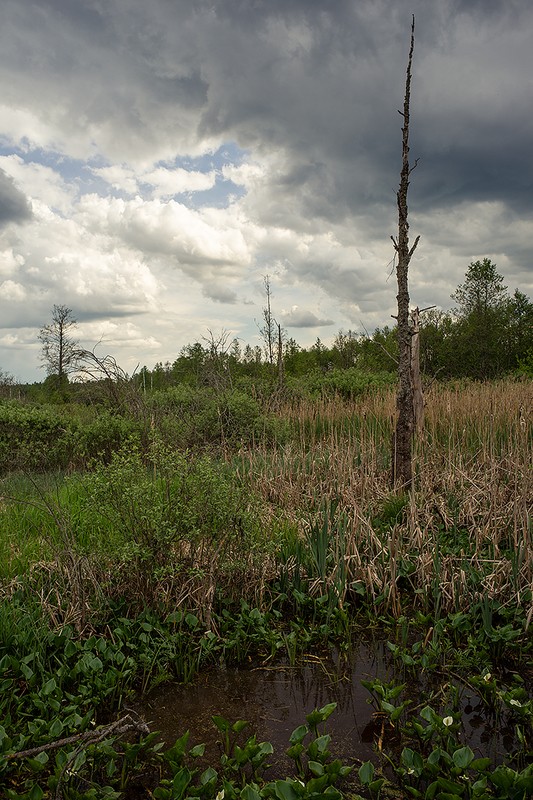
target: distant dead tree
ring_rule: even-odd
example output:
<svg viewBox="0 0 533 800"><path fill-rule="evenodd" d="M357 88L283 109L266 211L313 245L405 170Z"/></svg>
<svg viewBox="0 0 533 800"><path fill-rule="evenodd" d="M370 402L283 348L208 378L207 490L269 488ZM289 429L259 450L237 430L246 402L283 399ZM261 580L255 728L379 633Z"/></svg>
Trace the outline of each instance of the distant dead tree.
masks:
<svg viewBox="0 0 533 800"><path fill-rule="evenodd" d="M110 405L116 410L126 408L131 412L140 415L143 410L143 403L141 395L130 375L123 370L112 355L101 355L96 353L97 344L92 350L86 349L76 349L76 355L78 366L78 378L92 388L94 394L105 397Z"/></svg>
<svg viewBox="0 0 533 800"><path fill-rule="evenodd" d="M413 383L413 350L412 345L413 333L418 334L418 314L410 320L408 274L410 261L421 237L416 237L414 244L410 247L409 240L408 205L407 200L410 174L417 165L417 159L412 167L409 162L409 138L411 82L414 45L415 19L413 15L406 79L403 112L399 111L403 118L402 137L402 166L400 176L400 184L397 194L398 220L398 239L391 236L397 256L396 270L398 291L397 298L397 330L399 354L398 366L399 386L397 397L397 419L392 444L392 484L408 491L412 485L412 445L415 426L415 395ZM421 384L417 389L417 407L421 404Z"/></svg>
<svg viewBox="0 0 533 800"><path fill-rule="evenodd" d="M52 322L43 326L38 334L38 338L42 346L42 362L48 374L57 376L59 385L63 383L69 373L76 371L78 363L78 342L73 338L72 333L77 324L77 320L73 317L73 311L65 305L53 305Z"/></svg>
<svg viewBox="0 0 533 800"><path fill-rule="evenodd" d="M265 344L265 349L269 364L274 364L274 352L276 333L276 321L273 316L271 306L271 299L272 293L269 274L264 277L264 285L266 300L266 305L263 309L263 320L265 325L259 330Z"/></svg>
<svg viewBox="0 0 533 800"><path fill-rule="evenodd" d="M230 332L223 328L219 334L215 334L211 329L208 329L208 336L201 337L207 343L206 356L203 368L204 373L203 378L205 384L219 390L227 389L232 387L232 379L229 356L230 350L233 345L234 340L230 340Z"/></svg>

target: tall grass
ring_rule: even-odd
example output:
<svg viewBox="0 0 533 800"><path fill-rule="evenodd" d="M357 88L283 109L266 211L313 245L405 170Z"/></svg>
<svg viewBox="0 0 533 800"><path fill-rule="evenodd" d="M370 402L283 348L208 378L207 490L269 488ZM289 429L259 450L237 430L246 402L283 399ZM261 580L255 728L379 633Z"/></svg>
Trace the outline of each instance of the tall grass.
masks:
<svg viewBox="0 0 533 800"><path fill-rule="evenodd" d="M268 584L281 576L286 585L305 579L311 592L341 606L363 597L369 599L376 611L400 615L407 606L433 613L465 610L481 602L530 609L533 580L532 506L533 502L531 382L434 386L426 395L425 429L414 444L415 488L406 496L390 490L390 450L395 411L395 393L383 389L352 402L337 398L293 402L277 409L284 437L273 444L272 438L226 450L226 462L177 451L161 442L152 453L123 448L109 463L57 484L14 483L16 478L3 479L0 503L0 577L14 585L19 574L38 571L35 585L58 619L66 618L80 628L86 623L91 598L122 595L167 607L186 606L203 618L209 618L214 600L222 595L262 602Z"/></svg>
<svg viewBox="0 0 533 800"><path fill-rule="evenodd" d="M394 393L366 397L351 404L338 399L291 404L278 412L292 423L295 434L289 445L246 452L241 457L240 471L275 512L280 508L305 530L305 519L325 501L335 501L350 523L340 528L350 540L342 545L347 564L345 590L354 582L360 583L391 610L399 613L403 593L409 592L421 606L432 607L437 603L445 611L464 609L488 597L507 604L530 603L533 578L532 511L533 501L531 383L497 383L433 387L426 395L425 432L416 440L413 454L416 478L414 491L399 505L389 487L391 436L395 402Z"/></svg>

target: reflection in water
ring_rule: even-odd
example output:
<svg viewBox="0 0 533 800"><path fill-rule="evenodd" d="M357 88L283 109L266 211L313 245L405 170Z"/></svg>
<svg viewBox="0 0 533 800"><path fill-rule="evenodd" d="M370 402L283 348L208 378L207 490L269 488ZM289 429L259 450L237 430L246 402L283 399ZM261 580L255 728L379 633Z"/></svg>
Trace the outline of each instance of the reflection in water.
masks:
<svg viewBox="0 0 533 800"><path fill-rule="evenodd" d="M206 760L213 764L218 761L217 732L211 720L212 715L219 714L233 722L241 718L248 721L247 735L256 734L258 741L271 741L276 755L277 772L284 772L289 765L283 754L288 746L290 735L312 710L335 701L338 707L327 723L327 732L332 735L331 753L348 764L375 758L376 741L385 729L373 716L373 707L367 702L370 696L359 681L378 677L385 682L395 679L389 653L384 642L361 643L348 655L339 656L336 651L323 657L308 656L295 668L287 665L258 667L251 669L219 669L199 675L193 683L188 685L167 684L159 687L140 700L136 709L169 746L186 731L190 730L190 745L206 743ZM501 761L504 753L512 751L514 743L510 731L497 729L479 700L470 690L462 693L463 722L462 741L470 745L477 756L488 756L496 763ZM410 699L413 707L423 704L430 695L431 685L428 681L396 675L396 680L408 683L403 696ZM394 740L385 736L383 749L394 748Z"/></svg>

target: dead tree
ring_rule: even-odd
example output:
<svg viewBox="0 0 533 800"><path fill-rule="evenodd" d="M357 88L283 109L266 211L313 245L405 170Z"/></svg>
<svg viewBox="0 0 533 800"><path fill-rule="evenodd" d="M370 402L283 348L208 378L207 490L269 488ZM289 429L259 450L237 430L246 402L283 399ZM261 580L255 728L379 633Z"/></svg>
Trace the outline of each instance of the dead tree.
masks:
<svg viewBox="0 0 533 800"><path fill-rule="evenodd" d="M267 358L270 365L274 365L274 352L276 333L276 321L273 316L271 308L271 299L272 293L269 275L264 276L264 285L266 300L266 305L263 311L264 326L259 330L265 344L265 349Z"/></svg>
<svg viewBox="0 0 533 800"><path fill-rule="evenodd" d="M423 391L420 370L420 339L419 335L420 327L419 321L421 310L417 307L410 312L411 324L411 349L410 364L413 398L413 414L414 432L419 433L422 431L424 422L424 404Z"/></svg>
<svg viewBox="0 0 533 800"><path fill-rule="evenodd" d="M409 246L408 206L407 201L410 175L417 164L417 160L412 167L409 162L409 142L410 100L415 21L413 15L410 46L407 69L403 112L399 111L403 118L402 137L402 166L400 176L400 185L397 193L398 219L398 239L391 236L396 252L396 270L398 290L397 299L397 331L399 350L399 387L397 397L397 417L392 446L392 486L399 486L405 490L410 490L412 483L412 443L415 424L414 395L411 365L412 351L411 345L412 333L409 317L409 298L408 275L410 261L420 239L418 235L412 247Z"/></svg>

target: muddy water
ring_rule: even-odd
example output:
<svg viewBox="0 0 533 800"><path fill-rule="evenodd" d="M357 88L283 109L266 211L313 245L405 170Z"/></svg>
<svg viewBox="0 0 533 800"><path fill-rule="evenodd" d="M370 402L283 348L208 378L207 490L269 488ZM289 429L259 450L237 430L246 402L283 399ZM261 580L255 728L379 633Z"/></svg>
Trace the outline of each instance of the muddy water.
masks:
<svg viewBox="0 0 533 800"><path fill-rule="evenodd" d="M199 675L193 684L185 685L166 684L157 688L141 699L135 708L149 723L152 730L160 731L162 740L169 746L186 731L190 731L190 745L206 743L206 760L215 767L220 754L216 742L218 733L211 720L212 715L221 715L232 721L245 718L249 724L245 735L256 734L258 741L269 741L274 745L276 772L283 772L290 766L284 754L291 732L305 721L306 714L331 702L337 702L337 708L327 722L327 732L332 735L331 753L349 764L376 758L376 746L381 736L386 751L400 744L391 738L392 734L373 713L374 709L367 701L370 695L359 681L379 677L385 682L393 679L408 683L404 696L410 698L413 707L424 703L424 695L431 688L428 684L394 674L389 652L384 642L358 643L349 655L341 658L334 652L324 656L306 656L295 668L288 665L266 665L247 669L221 668ZM514 744L511 732L496 728L495 723L485 716L480 700L472 692L463 690L461 698L463 717L462 742L469 744L477 755L491 757L496 764L501 761L505 753L512 752Z"/></svg>

